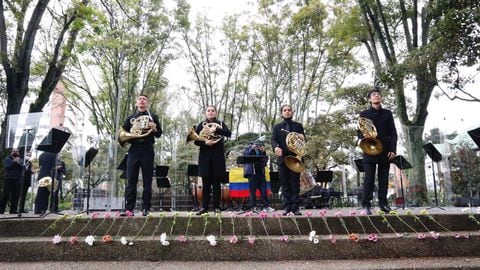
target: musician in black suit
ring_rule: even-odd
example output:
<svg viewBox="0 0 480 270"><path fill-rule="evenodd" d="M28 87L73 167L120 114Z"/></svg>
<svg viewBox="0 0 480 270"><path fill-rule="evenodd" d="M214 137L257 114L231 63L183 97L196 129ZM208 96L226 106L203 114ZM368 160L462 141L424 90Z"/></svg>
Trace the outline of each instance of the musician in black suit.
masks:
<svg viewBox="0 0 480 270"><path fill-rule="evenodd" d="M17 205L20 193L20 187L22 179L23 161L20 156L18 149L14 148L11 153L4 161L4 170L3 194L0 201L0 214L4 213L7 203L10 202L10 214L17 214Z"/></svg>
<svg viewBox="0 0 480 270"><path fill-rule="evenodd" d="M122 127L125 131L130 131L132 126L131 120L143 116L149 116L148 129L152 130L150 134L146 137L128 140L131 145L128 151L127 167L126 171L127 181L125 192L125 210L133 212L136 204L137 186L140 167L142 171L143 186L142 203L142 215L146 216L150 210L151 206L153 169L154 167L154 149L155 137L161 137L162 131L158 116L148 110L148 97L142 94L137 97L136 104L137 110L126 119ZM126 214L123 211L122 216Z"/></svg>
<svg viewBox="0 0 480 270"><path fill-rule="evenodd" d="M299 208L300 177L300 173L297 173L289 169L284 162L285 157L289 155L297 156L287 148L286 139L288 132L297 132L305 139L304 129L301 123L296 122L292 120L293 110L290 105L283 105L280 110L283 121L280 123L274 126L271 141L277 160L279 175L281 184L284 207L284 215L287 215L290 211L296 215L301 215Z"/></svg>
<svg viewBox="0 0 480 270"><path fill-rule="evenodd" d="M35 170L31 161L32 155L33 154L29 151L28 151L25 156L24 170L23 181L22 189L20 195L19 208L19 212L22 213L27 213L27 211L25 211L25 206L26 198L28 191L28 190L31 185L32 174Z"/></svg>
<svg viewBox="0 0 480 270"><path fill-rule="evenodd" d="M368 99L371 105L370 107L360 113L360 117L364 117L370 119L374 124L378 134L376 138L382 143L383 149L381 153L377 155L370 155L363 152L364 174L364 188L362 205L367 214L371 214L371 201L373 197L375 175L378 165L378 194L379 206L382 211L389 213L391 209L388 204L387 198L388 178L390 166L390 161L396 156L397 134L392 113L390 110L382 108L381 104L382 100L382 95L379 89L375 88L368 93ZM364 139L364 134L358 130L358 135L359 139Z"/></svg>
<svg viewBox="0 0 480 270"><path fill-rule="evenodd" d="M194 141L195 144L200 147L198 162L198 173L202 180L203 187L202 190L203 199L202 204L202 208L196 213L200 215L208 212L210 201L210 193L213 186L213 206L216 213L221 212L220 205L221 180L225 177L226 167L224 143L224 137L231 137L231 132L225 123L217 119L217 110L215 106L209 105L205 110L206 119L196 126L196 133L199 134L204 130L208 134L215 135L204 141ZM214 137L218 135L218 139Z"/></svg>
<svg viewBox="0 0 480 270"><path fill-rule="evenodd" d="M51 177L51 179L53 184L56 155L57 154L49 152L43 152L39 157L39 164L40 168L39 173L37 178L39 182L43 177ZM37 196L36 194L34 213L37 214L44 214L48 208L50 191L48 187L41 187L39 186L37 190Z"/></svg>

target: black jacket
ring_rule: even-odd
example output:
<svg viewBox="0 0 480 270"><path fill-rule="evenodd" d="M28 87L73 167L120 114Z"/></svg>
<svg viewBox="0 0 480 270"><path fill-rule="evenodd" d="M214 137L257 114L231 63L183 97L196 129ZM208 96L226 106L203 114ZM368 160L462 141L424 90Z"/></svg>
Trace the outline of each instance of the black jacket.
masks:
<svg viewBox="0 0 480 270"><path fill-rule="evenodd" d="M159 137L162 135L162 131L158 115L150 112L151 117L150 121L153 121L156 125L157 132L153 132L149 135L143 138L129 140L130 145L129 152L135 151L137 149L142 150L146 148L151 148L155 142L154 137ZM129 132L132 126L131 119L136 118L142 115L149 115L148 111L141 112L137 111L131 115L127 117L122 127Z"/></svg>
<svg viewBox="0 0 480 270"><path fill-rule="evenodd" d="M286 139L288 132L283 130L288 130L287 124L288 122L289 131L299 133L305 135L303 126L299 123L291 120L283 120L282 122L274 126L272 135L271 139L272 149L275 149L275 147L280 147L283 151L282 157L277 157L277 161L278 165L282 164L284 162L284 158L288 155L291 155L295 156L295 154L289 150L286 143Z"/></svg>
<svg viewBox="0 0 480 270"><path fill-rule="evenodd" d="M194 141L195 145L199 146L198 169L199 176L204 177L212 177L218 179L225 177L226 168L226 164L224 152L225 152L224 145L224 137L219 142L211 146L207 146L204 141ZM214 122L220 125L223 128L217 128L215 133L222 136L229 137L231 136L231 132L225 123L221 121L217 120L209 121L210 120L205 120L196 126L196 132L198 135L203 128L203 123L209 123Z"/></svg>
<svg viewBox="0 0 480 270"><path fill-rule="evenodd" d="M360 113L360 117L364 117L370 119L375 126L378 134L376 138L380 140L383 146L383 150L380 154L375 156L364 154L363 155L364 162L369 163L385 163L389 162L387 156L388 152L396 153L397 139L397 134L394 121L393 116L391 111L380 107L378 110L372 107L368 108ZM361 139L364 137L360 130L358 130L358 138Z"/></svg>
<svg viewBox="0 0 480 270"><path fill-rule="evenodd" d="M22 178L23 165L22 167L23 160L20 158L19 162L15 162L12 156L10 154L4 161L5 175L5 179L16 179L20 181Z"/></svg>

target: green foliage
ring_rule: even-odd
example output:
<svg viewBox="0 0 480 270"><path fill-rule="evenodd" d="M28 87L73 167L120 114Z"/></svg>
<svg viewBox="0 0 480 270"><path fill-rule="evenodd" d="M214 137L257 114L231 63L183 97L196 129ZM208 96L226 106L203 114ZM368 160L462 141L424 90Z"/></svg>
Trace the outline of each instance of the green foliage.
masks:
<svg viewBox="0 0 480 270"><path fill-rule="evenodd" d="M477 196L480 194L480 158L475 152L470 149L468 145L461 145L460 147L455 149L450 157L452 185L453 192L457 195L470 196L470 190L472 193L472 195Z"/></svg>

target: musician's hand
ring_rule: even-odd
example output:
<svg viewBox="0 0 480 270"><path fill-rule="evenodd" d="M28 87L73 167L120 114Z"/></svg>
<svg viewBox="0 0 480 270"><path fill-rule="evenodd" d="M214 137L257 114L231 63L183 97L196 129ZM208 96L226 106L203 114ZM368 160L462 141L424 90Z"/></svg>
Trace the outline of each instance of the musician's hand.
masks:
<svg viewBox="0 0 480 270"><path fill-rule="evenodd" d="M283 153L283 150L281 148L277 147L275 147L274 151L276 156L281 157Z"/></svg>
<svg viewBox="0 0 480 270"><path fill-rule="evenodd" d="M388 159L391 160L396 157L396 154L393 152L389 152L387 155Z"/></svg>
<svg viewBox="0 0 480 270"><path fill-rule="evenodd" d="M16 157L12 160L15 162L20 163L20 158L18 157Z"/></svg>
<svg viewBox="0 0 480 270"><path fill-rule="evenodd" d="M206 140L205 143L207 146L211 146L217 143L219 141L213 140Z"/></svg>
<svg viewBox="0 0 480 270"><path fill-rule="evenodd" d="M157 125L153 122L149 122L148 127L149 125L150 130L151 128L153 132L156 132L157 131L156 126Z"/></svg>
<svg viewBox="0 0 480 270"><path fill-rule="evenodd" d="M217 128L215 126L211 126L213 127L208 128L209 133L211 134L215 133Z"/></svg>

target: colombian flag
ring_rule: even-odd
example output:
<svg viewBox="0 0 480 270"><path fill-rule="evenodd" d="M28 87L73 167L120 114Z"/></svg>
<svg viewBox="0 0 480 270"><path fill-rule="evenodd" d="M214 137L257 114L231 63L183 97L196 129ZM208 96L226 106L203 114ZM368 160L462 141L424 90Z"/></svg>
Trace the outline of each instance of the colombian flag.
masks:
<svg viewBox="0 0 480 270"><path fill-rule="evenodd" d="M238 167L236 168L231 168L229 171L229 190L231 198L240 198L249 197L250 193L249 192L249 186L248 179L243 177L243 167ZM271 192L270 180L269 173L269 168L266 167L265 169L267 184L267 196L270 196ZM260 192L257 188L256 195L258 197L260 197Z"/></svg>

